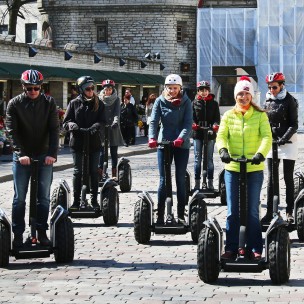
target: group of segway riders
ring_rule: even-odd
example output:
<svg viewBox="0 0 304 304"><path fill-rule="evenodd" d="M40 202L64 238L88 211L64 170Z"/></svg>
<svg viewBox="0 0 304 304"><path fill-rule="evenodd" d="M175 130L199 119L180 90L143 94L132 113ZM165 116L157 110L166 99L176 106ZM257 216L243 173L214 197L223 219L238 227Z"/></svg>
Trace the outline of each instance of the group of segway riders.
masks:
<svg viewBox="0 0 304 304"><path fill-rule="evenodd" d="M285 88L285 76L278 72L267 75L266 80L269 89L264 107L259 107L254 101L254 88L248 76L241 76L234 89L235 107L220 117L219 106L212 93L210 83L205 80L198 82L196 96L192 102L184 91L180 75L172 74L166 77L163 92L154 102L150 119L148 147L157 149L159 176L157 210L149 193L144 190L135 205L134 214L134 235L139 244L150 241L151 232L179 234L191 232L193 241L198 244L198 266L200 278L206 282L211 282L217 279L220 270L259 271L269 268L271 279L276 283L285 283L289 278L290 252L288 232L288 225L294 223L294 188L293 171L297 155L296 136L298 125L298 102ZM21 77L23 92L8 103L6 119L7 128L14 141L13 167L14 179L14 194L11 227L5 215L1 215L1 228L12 231L14 236L9 253L22 256L23 236L25 229L25 200L30 179L36 181L36 190L31 198L30 222L32 234L30 244L48 248L48 253L54 253L58 261L73 260L74 242L68 242L67 238L74 240L69 216L103 215L108 224L116 224L118 219L118 195L114 190L118 182L118 146L124 144L119 127L120 111L120 102L113 80L103 80L100 96L95 93L95 82L89 75L78 78L76 84L79 95L69 103L63 122L63 127L70 132L70 145L74 163L73 186L73 202L70 206L66 201L70 191L65 180L56 191L51 223L56 223L56 216L64 219L65 224L61 230L71 248L64 250L60 248L61 241L52 230L50 240L47 235L53 165L57 158L59 130L59 122L54 99L40 92L44 76L37 70L26 70ZM219 196L227 206L226 235L226 247L221 247L223 231L215 219L207 219L207 210L204 198ZM265 158L268 164L267 211L261 222L266 225L265 258L262 257L263 245L259 210ZM286 188L286 222L278 210L279 196L277 192L279 159L283 159L284 177ZM226 169L220 173L218 190L213 186L214 170L213 157L215 143ZM194 166L195 185L192 190L188 168L191 135L193 137L195 161ZM177 201L177 217L174 217L171 175L171 164L174 158ZM112 160L112 180L108 180L107 171L108 141ZM98 188L102 179L102 189L99 193L102 201L98 202ZM86 193L91 194L90 205L86 199ZM37 172L33 173L33 163L37 163ZM5 257L0 264L5 264L9 257ZM126 172L131 180L130 168ZM127 168L128 160L122 163ZM110 207L112 198L116 202ZM188 214L185 219L186 205Z"/></svg>

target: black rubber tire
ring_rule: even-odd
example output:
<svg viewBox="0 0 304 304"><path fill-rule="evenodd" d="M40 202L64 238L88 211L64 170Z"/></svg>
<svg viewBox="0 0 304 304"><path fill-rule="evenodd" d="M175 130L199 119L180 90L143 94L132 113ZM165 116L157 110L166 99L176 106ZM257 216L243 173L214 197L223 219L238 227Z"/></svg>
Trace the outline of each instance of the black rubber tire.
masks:
<svg viewBox="0 0 304 304"><path fill-rule="evenodd" d="M187 205L189 201L189 198L191 194L191 184L190 177L187 171L185 177L186 194L186 202L185 204Z"/></svg>
<svg viewBox="0 0 304 304"><path fill-rule="evenodd" d="M118 174L119 180L119 184L121 192L128 192L131 190L132 184L132 175L131 168L129 163L124 163L123 165L119 166Z"/></svg>
<svg viewBox="0 0 304 304"><path fill-rule="evenodd" d="M204 227L200 233L198 242L197 253L197 261L198 273L199 277L203 282L207 283L211 283L215 282L218 278L220 270L220 262L218 259L218 243L217 238L213 231L208 227Z"/></svg>
<svg viewBox="0 0 304 304"><path fill-rule="evenodd" d="M191 206L190 215L190 226L191 236L194 243L197 245L200 232L203 228L204 226L204 222L207 218L207 209L205 201L202 199L198 199L196 203L195 203Z"/></svg>
<svg viewBox="0 0 304 304"><path fill-rule="evenodd" d="M52 194L50 204L51 208L51 212L52 214L58 205L62 206L66 211L68 207L67 204L67 198L65 194L60 186L59 186L55 188Z"/></svg>
<svg viewBox="0 0 304 304"><path fill-rule="evenodd" d="M103 218L105 225L111 226L117 224L119 219L119 198L117 189L113 186L107 188L102 196L103 197L101 205L102 209Z"/></svg>
<svg viewBox="0 0 304 304"><path fill-rule="evenodd" d="M7 226L2 222L0 222L0 267L7 267L9 264L9 260L10 242L10 232Z"/></svg>
<svg viewBox="0 0 304 304"><path fill-rule="evenodd" d="M56 242L54 251L55 261L58 263L67 263L73 261L74 257L74 232L72 222L70 218L69 217L65 217L57 223L55 232Z"/></svg>
<svg viewBox="0 0 304 304"><path fill-rule="evenodd" d="M269 237L268 251L269 267L270 278L274 284L283 284L289 281L290 271L290 244L289 233L285 227L280 227L272 232Z"/></svg>
<svg viewBox="0 0 304 304"><path fill-rule="evenodd" d="M140 199L135 203L134 212L134 235L137 242L141 244L145 244L149 242L151 237L151 233L152 229L151 224L151 215L150 204L145 201L146 200Z"/></svg>
<svg viewBox="0 0 304 304"><path fill-rule="evenodd" d="M304 187L304 182L302 178L298 176L294 178L294 200L295 200L300 192Z"/></svg>
<svg viewBox="0 0 304 304"><path fill-rule="evenodd" d="M297 229L298 239L303 242L304 240L304 201L302 198L298 203L296 213L296 217Z"/></svg>

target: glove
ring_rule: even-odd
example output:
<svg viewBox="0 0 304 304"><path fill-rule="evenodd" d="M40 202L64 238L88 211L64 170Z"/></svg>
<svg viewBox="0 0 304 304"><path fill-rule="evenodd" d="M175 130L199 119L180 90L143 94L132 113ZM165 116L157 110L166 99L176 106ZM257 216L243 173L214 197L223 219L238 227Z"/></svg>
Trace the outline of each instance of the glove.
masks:
<svg viewBox="0 0 304 304"><path fill-rule="evenodd" d="M199 129L199 125L198 125L195 123L193 123L192 126L192 130L197 131Z"/></svg>
<svg viewBox="0 0 304 304"><path fill-rule="evenodd" d="M157 141L153 138L149 140L148 145L150 148L156 148L157 146Z"/></svg>
<svg viewBox="0 0 304 304"><path fill-rule="evenodd" d="M176 147L180 148L182 145L184 141L182 138L177 138L177 139L173 141L173 146Z"/></svg>
<svg viewBox="0 0 304 304"><path fill-rule="evenodd" d="M257 153L253 156L251 164L259 165L261 162L265 161L265 160L264 156L260 153Z"/></svg>
<svg viewBox="0 0 304 304"><path fill-rule="evenodd" d="M92 126L89 128L88 129L88 130L92 136L93 135L96 133L98 132L96 131L98 131L96 127Z"/></svg>
<svg viewBox="0 0 304 304"><path fill-rule="evenodd" d="M217 133L219 128L219 125L215 123L216 124L213 124L212 128L215 133Z"/></svg>
<svg viewBox="0 0 304 304"><path fill-rule="evenodd" d="M85 128L80 128L79 131L84 133L85 132L89 131L89 129Z"/></svg>
<svg viewBox="0 0 304 304"><path fill-rule="evenodd" d="M285 145L288 141L283 137L281 138L279 138L279 140L277 142L279 146L281 145Z"/></svg>
<svg viewBox="0 0 304 304"><path fill-rule="evenodd" d="M220 152L220 157L222 162L227 163L227 164L230 163L230 156L227 149L226 148L222 148L219 152Z"/></svg>
<svg viewBox="0 0 304 304"><path fill-rule="evenodd" d="M69 122L68 127L69 127L69 131L75 131L79 130L79 126L75 123L73 122Z"/></svg>
<svg viewBox="0 0 304 304"><path fill-rule="evenodd" d="M118 127L118 123L117 122L113 122L111 126L112 129L116 129Z"/></svg>

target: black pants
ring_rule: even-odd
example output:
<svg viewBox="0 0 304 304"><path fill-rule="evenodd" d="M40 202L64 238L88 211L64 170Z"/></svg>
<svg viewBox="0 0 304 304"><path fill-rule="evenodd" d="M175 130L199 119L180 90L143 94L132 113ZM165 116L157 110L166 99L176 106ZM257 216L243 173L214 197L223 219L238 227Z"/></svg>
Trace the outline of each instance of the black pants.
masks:
<svg viewBox="0 0 304 304"><path fill-rule="evenodd" d="M284 180L286 188L286 202L287 206L286 209L286 213L292 213L294 206L294 172L295 160L291 160L283 159L283 170ZM268 172L267 193L267 212L273 213L273 184L272 163L272 159L268 158L267 161Z"/></svg>
<svg viewBox="0 0 304 304"><path fill-rule="evenodd" d="M135 144L135 126L133 125L125 125L121 124L121 132L124 140L126 144L130 145L131 144Z"/></svg>

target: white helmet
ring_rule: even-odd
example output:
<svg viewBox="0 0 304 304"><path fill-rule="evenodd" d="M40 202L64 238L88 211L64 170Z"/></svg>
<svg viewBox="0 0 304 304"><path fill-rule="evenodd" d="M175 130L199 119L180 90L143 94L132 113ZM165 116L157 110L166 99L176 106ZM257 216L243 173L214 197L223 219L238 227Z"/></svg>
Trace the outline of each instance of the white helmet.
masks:
<svg viewBox="0 0 304 304"><path fill-rule="evenodd" d="M167 76L165 80L165 85L172 85L176 84L181 86L182 88L182 79L179 75L175 74L171 74Z"/></svg>

